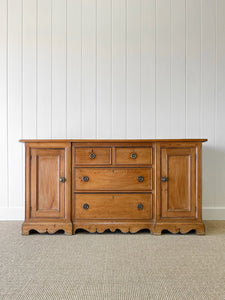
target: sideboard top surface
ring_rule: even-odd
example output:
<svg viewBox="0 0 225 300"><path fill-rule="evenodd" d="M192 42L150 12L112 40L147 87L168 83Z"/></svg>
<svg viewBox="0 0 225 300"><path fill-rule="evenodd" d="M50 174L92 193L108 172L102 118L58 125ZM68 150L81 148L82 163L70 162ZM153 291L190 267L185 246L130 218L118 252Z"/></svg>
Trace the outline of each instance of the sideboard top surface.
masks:
<svg viewBox="0 0 225 300"><path fill-rule="evenodd" d="M60 143L58 142L67 143L69 142L74 143L79 143L77 142L84 143L91 143L89 142L98 143L102 143L106 142L117 143L121 142L124 143L134 143L132 142L144 143L155 142L153 143L162 142L205 142L208 140L206 139L22 139L18 141L20 142L27 143L53 143L55 142Z"/></svg>

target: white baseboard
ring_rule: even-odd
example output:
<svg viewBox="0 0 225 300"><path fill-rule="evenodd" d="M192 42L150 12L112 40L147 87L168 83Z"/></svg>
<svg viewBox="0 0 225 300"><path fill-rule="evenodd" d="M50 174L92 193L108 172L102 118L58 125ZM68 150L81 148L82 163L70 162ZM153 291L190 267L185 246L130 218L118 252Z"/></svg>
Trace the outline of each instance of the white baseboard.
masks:
<svg viewBox="0 0 225 300"><path fill-rule="evenodd" d="M24 220L25 214L25 208L23 207L9 207L0 207L0 220Z"/></svg>
<svg viewBox="0 0 225 300"><path fill-rule="evenodd" d="M225 220L225 207L203 207L202 210L202 216L203 220Z"/></svg>
<svg viewBox="0 0 225 300"><path fill-rule="evenodd" d="M25 212L25 208L23 207L16 207L12 208L4 207L0 207L0 220L24 220ZM225 207L203 207L202 211L203 219L204 220L225 220Z"/></svg>

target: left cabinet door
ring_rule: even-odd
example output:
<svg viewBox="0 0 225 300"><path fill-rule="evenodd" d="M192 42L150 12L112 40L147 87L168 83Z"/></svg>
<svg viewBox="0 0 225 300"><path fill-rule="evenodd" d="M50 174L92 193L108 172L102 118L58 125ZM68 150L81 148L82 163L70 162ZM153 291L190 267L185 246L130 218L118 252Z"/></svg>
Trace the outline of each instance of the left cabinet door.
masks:
<svg viewBox="0 0 225 300"><path fill-rule="evenodd" d="M30 151L30 218L33 219L37 218L50 219L66 219L66 204L68 201L67 197L67 193L69 177L68 171L66 168L66 154L64 148L60 149L48 148L49 149L39 148L31 148Z"/></svg>

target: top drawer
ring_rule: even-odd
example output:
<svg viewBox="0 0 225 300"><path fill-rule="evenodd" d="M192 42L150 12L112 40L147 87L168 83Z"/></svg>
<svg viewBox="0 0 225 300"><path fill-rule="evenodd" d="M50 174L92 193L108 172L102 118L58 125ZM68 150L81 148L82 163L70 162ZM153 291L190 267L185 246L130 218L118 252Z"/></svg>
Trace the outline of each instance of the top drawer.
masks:
<svg viewBox="0 0 225 300"><path fill-rule="evenodd" d="M101 164L99 165L111 164L111 148L106 148L108 147L103 148L93 147L95 148L87 147L80 148L76 147L78 148L73 148L73 163L74 165L83 164L88 165L86 164L96 165Z"/></svg>
<svg viewBox="0 0 225 300"><path fill-rule="evenodd" d="M124 148L126 147L120 148L119 147L115 149L115 163L118 164L152 164L152 147L134 148Z"/></svg>

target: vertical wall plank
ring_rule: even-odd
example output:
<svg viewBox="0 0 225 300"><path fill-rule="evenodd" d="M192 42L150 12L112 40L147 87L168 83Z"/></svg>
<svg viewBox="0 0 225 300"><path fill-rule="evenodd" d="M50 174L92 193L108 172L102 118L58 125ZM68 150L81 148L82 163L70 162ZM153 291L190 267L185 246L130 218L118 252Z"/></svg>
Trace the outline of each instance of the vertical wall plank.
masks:
<svg viewBox="0 0 225 300"><path fill-rule="evenodd" d="M22 156L22 145L17 142L21 138L22 132L22 46L22 0L9 0L8 3L8 152L9 192L9 207L17 207L22 206L22 166L21 162Z"/></svg>
<svg viewBox="0 0 225 300"><path fill-rule="evenodd" d="M140 53L140 41L141 9L139 0L128 0L127 3L127 138L140 138Z"/></svg>
<svg viewBox="0 0 225 300"><path fill-rule="evenodd" d="M96 138L96 127L97 123L96 112L96 0L83 0L82 3L82 137L87 138Z"/></svg>
<svg viewBox="0 0 225 300"><path fill-rule="evenodd" d="M67 67L66 58L66 39L67 41L66 32L66 0L53 0L52 3L52 138L62 138L67 136L67 122L66 118L67 108L66 81L66 65Z"/></svg>
<svg viewBox="0 0 225 300"><path fill-rule="evenodd" d="M187 0L186 23L186 64L186 95L187 99L186 112L186 137L201 137L201 72L201 1L199 0Z"/></svg>
<svg viewBox="0 0 225 300"><path fill-rule="evenodd" d="M172 0L171 3L171 112L170 116L171 126L171 135L175 138L180 138L185 137L186 125L186 89L185 87L186 73L186 11L185 0Z"/></svg>
<svg viewBox="0 0 225 300"><path fill-rule="evenodd" d="M81 11L82 7L81 0L73 1L75 0L67 0L67 138L81 138L81 124L82 120L81 117L82 113L81 92L81 43L82 39L81 34Z"/></svg>
<svg viewBox="0 0 225 300"><path fill-rule="evenodd" d="M23 0L23 138L36 138L36 45L36 0Z"/></svg>
<svg viewBox="0 0 225 300"><path fill-rule="evenodd" d="M37 80L36 73L36 63L37 55L36 57L37 42L36 44L37 38L36 34L37 30L37 0L23 0L23 41L23 45L22 47L23 51L23 55L22 59L23 63L22 68L22 74L23 78L22 83L23 98L22 113L22 134L21 138L36 138L37 129L36 124L36 113L37 95L36 84ZM24 145L21 145L22 149L22 202L25 198L25 186L24 182L25 176L25 149Z"/></svg>
<svg viewBox="0 0 225 300"><path fill-rule="evenodd" d="M225 137L224 139L225 120L224 116L225 110L225 56L225 21L224 17L225 13L225 2L222 0L217 0L217 24L216 47L216 125L215 131L216 133L216 175L216 201L214 202L214 206L225 207L224 201L225 189L225 183L224 185L225 177Z"/></svg>
<svg viewBox="0 0 225 300"><path fill-rule="evenodd" d="M126 138L126 0L112 0L112 138Z"/></svg>
<svg viewBox="0 0 225 300"><path fill-rule="evenodd" d="M106 138L110 138L112 135L112 9L112 0L97 0L97 137Z"/></svg>
<svg viewBox="0 0 225 300"><path fill-rule="evenodd" d="M201 131L203 137L207 137L208 141L203 150L203 164L204 168L203 177L203 206L214 206L216 190L216 184L215 180L216 166L214 159L216 155L215 150L215 107L216 103L215 99L216 75L216 6L214 0L202 1L202 45L201 49L202 61L201 71L202 73L202 97L201 112L202 116Z"/></svg>
<svg viewBox="0 0 225 300"><path fill-rule="evenodd" d="M170 112L171 84L171 48L170 31L171 27L170 12L170 1L158 0L156 2L156 104L156 138L169 138L171 135Z"/></svg>
<svg viewBox="0 0 225 300"><path fill-rule="evenodd" d="M7 80L7 70L8 66L7 61L7 42L8 36L7 29L8 31L7 24L7 19L8 9L7 0L0 0L0 35L1 39L0 46L0 167L0 186L1 196L0 207L7 207L8 203L8 162L8 146L7 148L8 142L8 120L7 116L8 112L7 95L8 95L7 90L8 81Z"/></svg>
<svg viewBox="0 0 225 300"><path fill-rule="evenodd" d="M155 138L155 10L156 0L142 0L141 3L141 75L141 114L141 138Z"/></svg>
<svg viewBox="0 0 225 300"><path fill-rule="evenodd" d="M37 15L37 113L37 138L52 138L52 85L51 79L52 75L52 60L51 56L52 44L52 13L51 0L38 0Z"/></svg>

